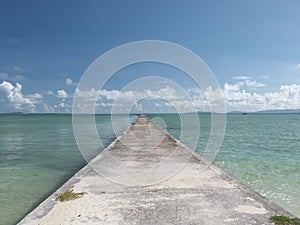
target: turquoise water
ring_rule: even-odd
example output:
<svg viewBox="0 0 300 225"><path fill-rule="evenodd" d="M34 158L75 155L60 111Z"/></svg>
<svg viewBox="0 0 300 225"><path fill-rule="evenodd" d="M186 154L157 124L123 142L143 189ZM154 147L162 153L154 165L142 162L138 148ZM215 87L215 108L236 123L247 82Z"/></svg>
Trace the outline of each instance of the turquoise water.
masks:
<svg viewBox="0 0 300 225"><path fill-rule="evenodd" d="M72 122L72 115L54 115L32 114L30 115L0 115L0 225L9 225L14 224L49 195L75 173L86 164L77 147L73 133ZM97 129L104 145L110 144L115 137L110 121L110 115L96 116L96 121ZM90 156L96 155L104 148L98 146L91 140L87 137ZM121 116L116 119L124 120L125 116ZM126 125L119 132L126 129ZM131 116L132 120L135 117ZM85 128L83 123L83 129Z"/></svg>
<svg viewBox="0 0 300 225"><path fill-rule="evenodd" d="M223 144L214 162L217 165L237 178L244 183L289 211L299 217L300 215L300 114L250 114L246 115L236 114L231 114L227 116L227 126ZM205 150L210 132L210 115L200 115L200 140L196 149L200 154ZM175 129L180 127L180 121L177 115L159 115L167 122L168 132L177 138L180 137L180 129ZM194 129L190 129L190 136L181 138L181 141L188 146L195 138L193 134L196 133ZM187 115L192 120L195 115ZM158 115L152 115L153 118Z"/></svg>
<svg viewBox="0 0 300 225"><path fill-rule="evenodd" d="M0 225L13 225L81 168L85 165L85 161L78 150L73 133L71 115L34 115L0 115ZM227 128L223 145L215 161L216 164L259 192L299 217L300 214L300 115L296 114L279 115L272 114L250 115L227 115ZM110 115L97 115L95 119L98 131L106 147L115 137L110 121ZM208 141L210 129L210 115L200 115L200 140L197 147L199 153L203 152ZM161 117L167 125L167 130L175 137L180 137L180 118L176 115L150 115L150 117ZM190 123L189 133L180 139L188 146L194 140L197 132L194 128L193 123L195 115L185 115ZM103 148L91 140L87 139L90 157L99 153ZM126 120L125 116L120 116L116 118L121 122ZM117 135L126 129L125 125L119 129ZM131 122L136 116L131 116Z"/></svg>

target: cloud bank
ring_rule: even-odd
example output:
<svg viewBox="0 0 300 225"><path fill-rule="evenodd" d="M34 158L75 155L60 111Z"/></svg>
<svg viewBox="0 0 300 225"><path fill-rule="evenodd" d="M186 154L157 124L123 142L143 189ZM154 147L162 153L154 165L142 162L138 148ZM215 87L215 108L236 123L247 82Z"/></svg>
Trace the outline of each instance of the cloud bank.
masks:
<svg viewBox="0 0 300 225"><path fill-rule="evenodd" d="M224 97L227 112L232 111L238 111L251 112L265 110L292 109L300 109L300 84L281 85L277 91L269 92L263 92L265 84L249 79L241 79L241 77L232 83L226 82L221 89L217 90L210 88L203 90L196 88L191 88L186 90L190 98L184 97L182 93L173 87L167 85L158 89L154 90L147 89L143 90L127 90L123 91L117 90L98 90L94 89L82 91L77 89L73 92L68 92L62 89L56 91L52 90L45 91L46 97L39 93L28 94L26 95L22 93L22 84L18 82L14 84L7 81L0 82L0 91L4 97L1 102L6 101L12 108L20 111L25 110L32 112L71 112L72 108L73 98L75 95L83 100L84 105L79 105L83 110L96 102L96 113L109 113L112 107L121 109L129 102L134 101L133 107L135 111L152 112L171 112L175 108L182 112L189 112L194 110L195 108L200 111L211 111L211 105L219 101L219 94L222 93ZM140 100L135 102L136 98Z"/></svg>

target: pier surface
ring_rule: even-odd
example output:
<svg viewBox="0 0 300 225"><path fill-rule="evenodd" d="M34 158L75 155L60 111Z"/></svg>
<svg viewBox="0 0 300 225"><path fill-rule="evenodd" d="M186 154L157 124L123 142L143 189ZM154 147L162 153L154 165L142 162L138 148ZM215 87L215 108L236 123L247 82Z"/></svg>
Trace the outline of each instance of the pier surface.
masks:
<svg viewBox="0 0 300 225"><path fill-rule="evenodd" d="M208 225L234 225L271 224L269 218L277 214L291 216L289 213L251 189L247 187L214 165L210 165L199 155L192 152L145 116L140 116L128 129L89 164L76 174L60 188L21 221L18 225L82 225L100 225L113 225L118 224L122 225L143 224L159 225L178 224L187 225L191 224ZM82 198L65 202L58 202L55 195L71 189L75 192L85 192Z"/></svg>

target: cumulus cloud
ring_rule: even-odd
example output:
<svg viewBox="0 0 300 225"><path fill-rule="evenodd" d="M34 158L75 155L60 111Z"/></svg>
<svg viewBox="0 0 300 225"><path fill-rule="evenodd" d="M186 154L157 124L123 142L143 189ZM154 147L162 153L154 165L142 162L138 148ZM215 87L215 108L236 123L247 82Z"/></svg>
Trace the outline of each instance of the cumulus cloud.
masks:
<svg viewBox="0 0 300 225"><path fill-rule="evenodd" d="M238 91L240 90L240 86L244 83L239 82L241 83L231 84L230 84L226 82L224 85L224 89L225 93L227 91Z"/></svg>
<svg viewBox="0 0 300 225"><path fill-rule="evenodd" d="M160 99L175 100L182 100L186 99L186 97L182 92L182 90L180 90L180 91L173 87L171 87L167 85L167 86L155 91L153 91L149 89L145 90L145 93L147 97L160 98Z"/></svg>
<svg viewBox="0 0 300 225"><path fill-rule="evenodd" d="M66 84L66 85L71 86L75 86L78 84L72 81L72 79L68 78L67 78L65 82Z"/></svg>
<svg viewBox="0 0 300 225"><path fill-rule="evenodd" d="M34 112L36 100L39 99L43 98L43 96L41 94L37 93L29 95L23 95L22 90L22 86L21 84L17 82L15 86L11 83L6 81L3 81L0 85L0 92L1 90L5 94L8 101L15 109L22 109L22 106L26 105L29 106Z"/></svg>
<svg viewBox="0 0 300 225"><path fill-rule="evenodd" d="M54 113L55 111L54 106L52 106L52 105L47 103L43 103L42 106L42 111L45 112L50 113Z"/></svg>
<svg viewBox="0 0 300 225"><path fill-rule="evenodd" d="M60 112L69 113L71 108L69 104L65 101L69 98L69 95L65 90L61 89L62 90L58 90L56 94L56 97L60 99L58 103L54 105L54 108L58 110L58 112Z"/></svg>
<svg viewBox="0 0 300 225"><path fill-rule="evenodd" d="M60 102L59 105L59 107L63 108L67 106L66 105L65 102Z"/></svg>
<svg viewBox="0 0 300 225"><path fill-rule="evenodd" d="M224 96L225 104L228 111L245 111L249 112L253 111L279 109L300 109L300 84L281 85L279 89L272 92L262 92L263 89L266 85L253 80L246 79L244 80L238 80L234 83L227 82L219 89L214 89L209 87L204 90L197 88L192 88L185 91L190 95L186 97L183 92L175 87L167 85L163 87L155 89L123 90L100 90L92 89L83 91L76 88L74 93L68 93L62 89L55 92L48 90L47 95L55 95L56 99L46 95L45 100L42 95L38 93L28 94L22 94L22 85L17 82L16 84L6 81L0 82L0 91L4 93L8 103L16 109L21 110L25 107L30 108L34 111L35 107L49 112L70 112L72 105L70 102L70 96L75 96L81 100L78 106L84 110L91 108L95 101L96 111L109 113L112 107L116 107L120 112L124 112L124 107L131 107L133 110L149 112L151 111L170 112L175 109L180 112L192 112L195 108L200 111L209 111L216 105L223 102L222 95ZM257 94L257 88L262 88Z"/></svg>
<svg viewBox="0 0 300 225"><path fill-rule="evenodd" d="M75 97L79 99L80 105L76 106L79 112L81 109L79 108L87 108L92 109L95 101L97 100L96 106L102 107L112 107L119 112L123 112L127 109L131 107L135 110L141 111L144 110L148 111L153 109L153 107L159 107L163 108L170 107L175 108L179 111L184 112L193 111L194 104L188 99L188 95L183 94L183 90L179 90L174 87L167 86L154 90L150 89L140 90L125 90L121 91L117 90L97 90L93 89L82 91L78 89L75 90ZM158 100L165 100L165 103L155 104Z"/></svg>
<svg viewBox="0 0 300 225"><path fill-rule="evenodd" d="M132 91L126 91L122 92L117 90L112 90L108 91L106 90L103 90L99 91L99 97L104 97L109 100L114 100L118 98L119 96L122 98L129 99L133 97L134 97L134 92ZM123 94L120 96L121 92Z"/></svg>
<svg viewBox="0 0 300 225"><path fill-rule="evenodd" d="M244 84L249 87L253 87L256 88L261 87L265 87L266 85L262 83L260 83L254 80L253 81L249 80L245 80Z"/></svg>
<svg viewBox="0 0 300 225"><path fill-rule="evenodd" d="M126 90L122 91L116 90L97 90L93 88L87 91L82 91L78 89L75 90L75 96L79 98L83 98L87 101L97 98L99 99L114 100L118 99L130 101L134 99L141 99L145 98L154 99L160 99L177 100L181 100L185 98L182 94L183 93L176 90L176 89L169 86L167 86L157 90L153 90L147 89L141 91L133 90Z"/></svg>
<svg viewBox="0 0 300 225"><path fill-rule="evenodd" d="M155 90L151 89L139 90L126 90L122 91L116 90L100 90L92 89L87 91L75 90L75 97L82 99L80 108L89 109L91 103L95 104L91 101L96 101L96 109L103 110L108 110L112 107L120 108L120 111L128 106L127 103L131 102L129 106L139 110L145 110L146 112L150 110L160 110L166 112L170 112L170 107L181 112L191 112L195 107L200 111L210 111L216 105L222 103L222 94L224 98L227 111L244 111L248 112L264 110L287 109L300 109L300 84L282 85L279 89L272 92L261 92L266 85L253 80L241 80L235 83L226 82L222 88L214 90L210 86L204 90L197 88L193 88L186 90L189 95L190 99L185 97L180 91L173 87L167 86ZM147 107L143 99L152 101L151 108ZM68 96L63 91L61 97ZM257 88L261 88L259 93L256 92ZM57 106L62 108L62 104ZM63 103L65 108L65 103Z"/></svg>
<svg viewBox="0 0 300 225"><path fill-rule="evenodd" d="M68 93L64 90L58 90L57 93L57 97L60 98L65 99L63 98L68 98Z"/></svg>
<svg viewBox="0 0 300 225"><path fill-rule="evenodd" d="M266 92L261 94L254 92L249 92L243 89L241 84L230 84L226 83L224 86L223 91L227 111L257 111L264 110L287 109L300 109L300 85L296 84L286 85L282 85L278 91L270 92ZM217 90L205 90L204 94L209 95L207 94L213 95Z"/></svg>
<svg viewBox="0 0 300 225"><path fill-rule="evenodd" d="M75 92L75 96L78 98L81 98L87 100L85 101L90 101L98 97L99 93L101 92L93 88L89 90L80 90L76 88Z"/></svg>

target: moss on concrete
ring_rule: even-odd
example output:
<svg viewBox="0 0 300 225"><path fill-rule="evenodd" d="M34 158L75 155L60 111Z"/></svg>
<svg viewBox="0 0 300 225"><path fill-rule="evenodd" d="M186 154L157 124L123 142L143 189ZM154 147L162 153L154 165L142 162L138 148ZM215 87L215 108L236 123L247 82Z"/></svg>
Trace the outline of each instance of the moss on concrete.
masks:
<svg viewBox="0 0 300 225"><path fill-rule="evenodd" d="M63 193L57 195L57 200L61 202L63 202L77 199L82 197L85 193L84 192L76 193L72 191L74 190L71 190L67 191Z"/></svg>
<svg viewBox="0 0 300 225"><path fill-rule="evenodd" d="M272 222L276 225L300 225L300 219L298 218L292 218L285 216L280 215L278 216L274 216L270 218L271 222Z"/></svg>

